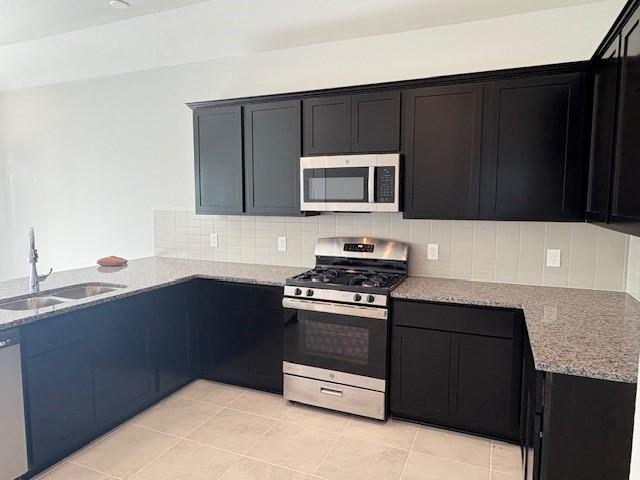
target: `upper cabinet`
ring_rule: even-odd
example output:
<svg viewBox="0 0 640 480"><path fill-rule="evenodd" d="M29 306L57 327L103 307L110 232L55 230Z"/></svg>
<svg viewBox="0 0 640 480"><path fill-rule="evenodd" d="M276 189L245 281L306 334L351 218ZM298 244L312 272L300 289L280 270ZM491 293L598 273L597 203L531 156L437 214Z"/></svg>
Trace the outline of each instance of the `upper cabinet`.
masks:
<svg viewBox="0 0 640 480"><path fill-rule="evenodd" d="M617 141L614 171L611 213L610 222L614 227L636 235L640 235L640 195L637 188L640 183L640 140L639 136L640 128L640 9L636 9L622 29L621 36L620 81L619 92L619 108L617 120Z"/></svg>
<svg viewBox="0 0 640 480"><path fill-rule="evenodd" d="M194 134L196 205L196 213L204 214L300 215L299 182L299 160L301 153L301 109L299 100L240 105L198 107L193 110Z"/></svg>
<svg viewBox="0 0 640 480"><path fill-rule="evenodd" d="M608 222L609 214L611 187L611 178L615 145L615 126L617 111L617 104L619 77L620 36L617 36L603 54L601 58L596 59L594 66L594 96L588 195L586 213L587 219L594 222Z"/></svg>
<svg viewBox="0 0 640 480"><path fill-rule="evenodd" d="M357 153L393 152L399 151L400 127L400 93L396 91L382 91L378 92L328 97L309 98L303 101L303 156Z"/></svg>
<svg viewBox="0 0 640 480"><path fill-rule="evenodd" d="M621 15L618 23L594 60L595 81L589 190L587 205L587 220L627 233L640 235L640 197L637 186L640 182L640 138L638 134L640 127L640 10L630 2Z"/></svg>
<svg viewBox="0 0 640 480"><path fill-rule="evenodd" d="M582 73L539 75L530 77L497 81L488 84L485 99L485 119L483 129L483 153L480 208L480 217L494 219L559 221L584 219L584 166L588 141L585 117L588 112L587 75Z"/></svg>
<svg viewBox="0 0 640 480"><path fill-rule="evenodd" d="M403 92L403 150L405 158L405 195L404 216L408 218L453 218L462 219L477 218L478 212L481 151L483 84L420 88Z"/></svg>
<svg viewBox="0 0 640 480"><path fill-rule="evenodd" d="M245 190L246 212L250 214L300 214L300 183L299 178L301 146L301 127L300 100L274 102L246 105L244 113L245 159Z"/></svg>
<svg viewBox="0 0 640 480"><path fill-rule="evenodd" d="M229 107L211 107L196 109L193 116L194 130L195 173L196 209L197 213L243 213L243 168L242 145L242 115L240 105Z"/></svg>

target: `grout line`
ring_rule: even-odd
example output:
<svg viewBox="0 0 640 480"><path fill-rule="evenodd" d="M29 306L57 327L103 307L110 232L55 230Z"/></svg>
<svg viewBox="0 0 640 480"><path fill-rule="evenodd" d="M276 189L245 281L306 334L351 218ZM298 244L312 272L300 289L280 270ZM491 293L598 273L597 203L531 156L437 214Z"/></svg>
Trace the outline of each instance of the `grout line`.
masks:
<svg viewBox="0 0 640 480"><path fill-rule="evenodd" d="M418 434L420 430L420 426L419 425L414 434L412 442L408 452L399 477L400 480L402 480L409 460L409 458L414 448L415 443L417 439Z"/></svg>
<svg viewBox="0 0 640 480"><path fill-rule="evenodd" d="M100 471L94 468L84 465L70 461L66 463L68 463L87 470L107 477L116 480L122 480L122 478L113 475L105 472Z"/></svg>
<svg viewBox="0 0 640 480"><path fill-rule="evenodd" d="M339 435L335 435L337 436L328 449L326 453L323 457L318 464L318 465L314 471L311 475L314 476L319 476L317 472L321 469L320 468L326 459L327 459L331 452L335 447L340 438L343 438Z"/></svg>

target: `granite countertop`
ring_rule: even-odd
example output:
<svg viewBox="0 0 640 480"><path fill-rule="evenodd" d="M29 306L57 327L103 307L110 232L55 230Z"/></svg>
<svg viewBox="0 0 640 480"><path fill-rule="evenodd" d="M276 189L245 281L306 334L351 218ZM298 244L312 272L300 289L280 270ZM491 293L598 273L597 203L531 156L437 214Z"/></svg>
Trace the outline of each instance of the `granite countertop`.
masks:
<svg viewBox="0 0 640 480"><path fill-rule="evenodd" d="M283 286L287 278L302 272L305 268L299 268L206 261L199 261L160 257L149 257L130 261L126 267L100 267L96 266L53 273L46 281L41 283L41 293L66 286L85 283L106 283L122 285L127 287L112 292L79 300L72 300L56 305L36 310L18 311L0 310L0 330L6 329L47 317L56 314L151 290L197 278L213 279L232 282L278 286ZM27 278L0 282L0 300L27 294Z"/></svg>
<svg viewBox="0 0 640 480"><path fill-rule="evenodd" d="M418 300L523 309L537 370L631 383L637 382L640 347L640 303L628 294L619 292L479 282L460 280L418 277L410 277L391 293L393 297Z"/></svg>
<svg viewBox="0 0 640 480"><path fill-rule="evenodd" d="M537 370L631 383L637 382L640 347L640 303L626 293L480 282L424 277L410 277L391 293L393 297L427 301L523 309ZM126 285L125 289L80 300L74 300L38 310L20 311L0 310L0 330L35 321L64 311L68 311L197 278L202 278L243 283L282 286L287 278L306 270L302 268L188 260L159 257L151 257L130 261L126 268L91 267L55 273L41 285L43 292L74 284L98 282ZM26 294L26 278L0 282L0 300Z"/></svg>

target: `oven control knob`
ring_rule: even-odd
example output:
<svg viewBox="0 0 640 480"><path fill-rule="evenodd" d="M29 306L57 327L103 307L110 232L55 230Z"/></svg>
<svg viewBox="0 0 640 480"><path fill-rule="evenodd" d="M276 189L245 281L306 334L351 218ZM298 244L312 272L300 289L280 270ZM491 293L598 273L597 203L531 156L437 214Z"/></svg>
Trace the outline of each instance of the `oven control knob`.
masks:
<svg viewBox="0 0 640 480"><path fill-rule="evenodd" d="M372 303L375 301L375 297L372 295L368 295L367 298L367 302Z"/></svg>
<svg viewBox="0 0 640 480"><path fill-rule="evenodd" d="M298 296L302 294L302 290L300 288L296 288L294 291L294 295Z"/></svg>
<svg viewBox="0 0 640 480"><path fill-rule="evenodd" d="M314 295L314 291L310 289L309 288L306 292L306 296L310 297Z"/></svg>
<svg viewBox="0 0 640 480"><path fill-rule="evenodd" d="M360 294L356 293L353 298L355 302L356 301L360 301L362 297L361 296Z"/></svg>

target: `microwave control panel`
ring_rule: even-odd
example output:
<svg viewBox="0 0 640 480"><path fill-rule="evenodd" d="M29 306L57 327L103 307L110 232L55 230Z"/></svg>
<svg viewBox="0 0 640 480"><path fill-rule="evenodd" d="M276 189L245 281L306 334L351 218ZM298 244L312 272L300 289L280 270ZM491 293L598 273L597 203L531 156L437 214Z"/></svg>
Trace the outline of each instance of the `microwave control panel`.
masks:
<svg viewBox="0 0 640 480"><path fill-rule="evenodd" d="M395 203L396 168L393 166L387 166L385 167L376 167L376 194L375 203Z"/></svg>

